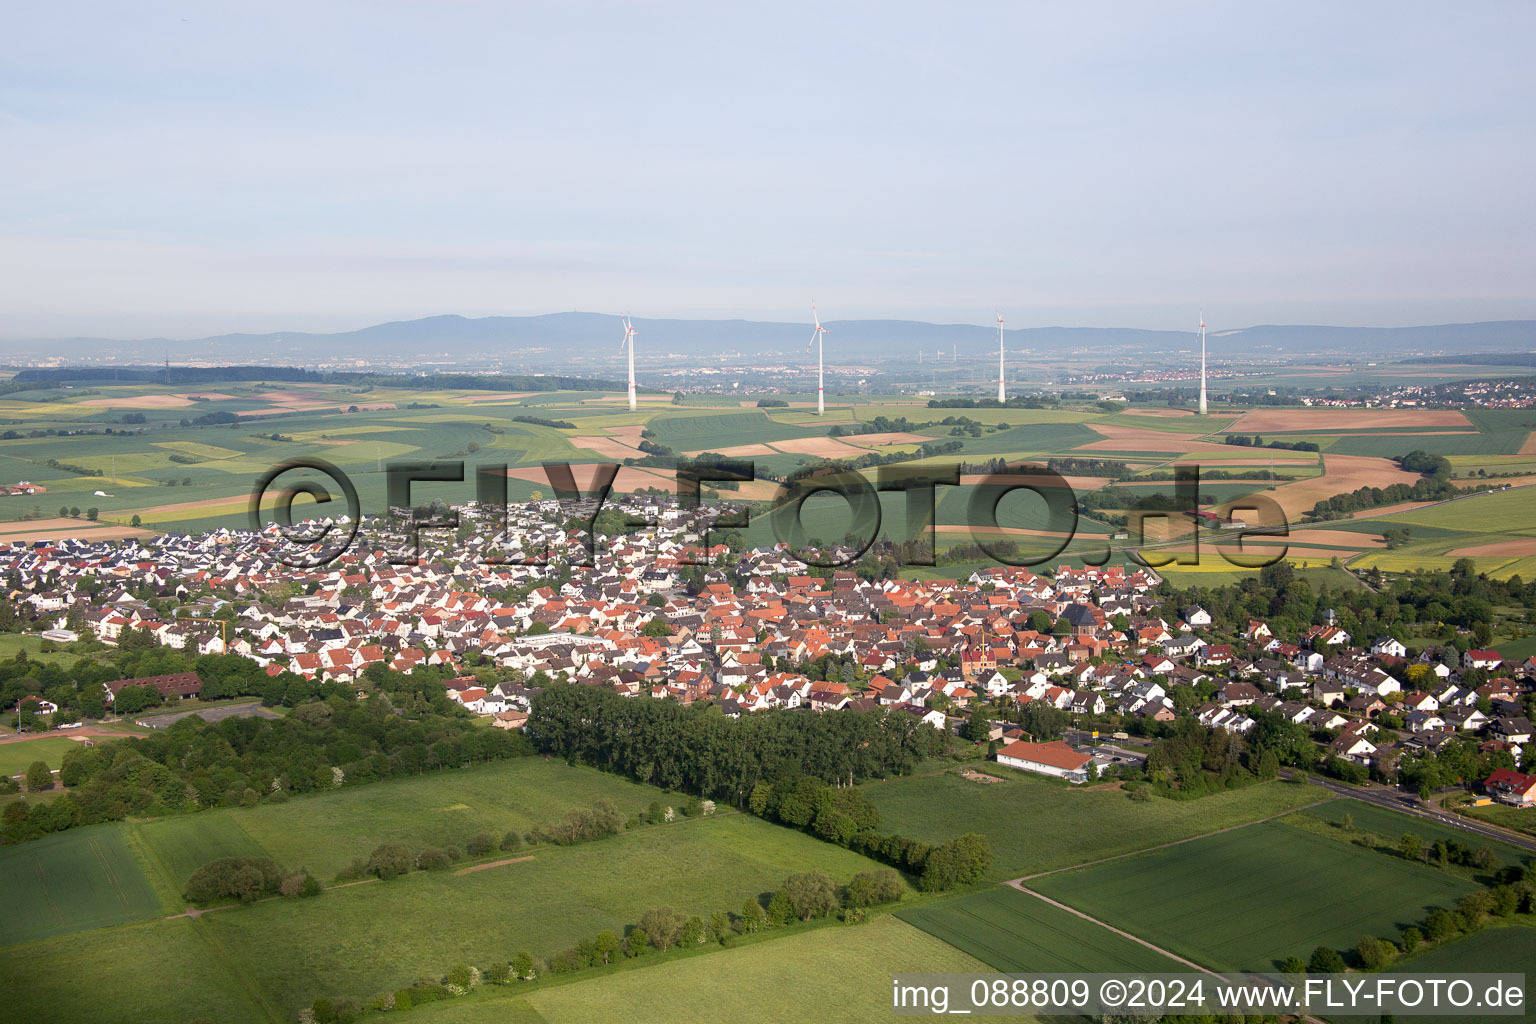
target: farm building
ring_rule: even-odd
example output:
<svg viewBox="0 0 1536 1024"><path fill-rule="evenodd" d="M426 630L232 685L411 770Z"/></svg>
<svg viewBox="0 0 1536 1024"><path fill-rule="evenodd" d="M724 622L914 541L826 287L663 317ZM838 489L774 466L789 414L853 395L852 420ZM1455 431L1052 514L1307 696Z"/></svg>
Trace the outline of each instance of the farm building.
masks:
<svg viewBox="0 0 1536 1024"><path fill-rule="evenodd" d="M111 704L119 691L128 686L154 685L166 699L196 697L202 688L202 679L194 672L188 672L138 678L119 679L103 683L106 703Z"/></svg>
<svg viewBox="0 0 1536 1024"><path fill-rule="evenodd" d="M1092 756L1079 753L1063 742L1033 743L1017 740L998 750L996 757L998 763L1079 783L1087 781L1087 767L1092 760Z"/></svg>

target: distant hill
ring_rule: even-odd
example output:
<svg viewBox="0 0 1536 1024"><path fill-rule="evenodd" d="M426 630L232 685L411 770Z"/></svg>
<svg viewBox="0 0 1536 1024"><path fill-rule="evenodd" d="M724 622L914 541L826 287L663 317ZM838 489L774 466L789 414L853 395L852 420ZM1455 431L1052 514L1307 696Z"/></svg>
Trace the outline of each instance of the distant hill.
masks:
<svg viewBox="0 0 1536 1024"><path fill-rule="evenodd" d="M611 360L623 335L617 315L569 312L535 316L470 318L448 315L384 323L349 332L313 333L227 334L191 340L146 339L125 341L93 338L43 339L16 347L68 358L112 354L119 359L158 361L170 352L177 362L251 361L254 352L276 364L318 365L345 360L419 360L434 365L493 357L566 363L592 357ZM1536 321L1498 321L1478 323L1392 328L1263 325L1211 333L1207 342L1215 359L1235 355L1279 357L1318 355L1375 359L1536 350ZM641 351L688 356L784 356L803 360L810 323L636 318ZM958 346L974 351L995 344L995 328L980 324L940 324L903 320L848 320L826 322L829 357L838 361L883 359ZM1007 348L1041 355L1120 351L1145 353L1149 358L1195 345L1194 332L1109 328L1038 327L1006 331Z"/></svg>

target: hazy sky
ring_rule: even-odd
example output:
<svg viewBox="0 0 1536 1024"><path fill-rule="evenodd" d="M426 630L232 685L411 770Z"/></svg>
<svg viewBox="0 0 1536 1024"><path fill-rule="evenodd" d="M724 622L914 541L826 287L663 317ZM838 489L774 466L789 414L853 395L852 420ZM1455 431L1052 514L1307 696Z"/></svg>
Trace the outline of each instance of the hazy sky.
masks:
<svg viewBox="0 0 1536 1024"><path fill-rule="evenodd" d="M50 0L0 5L0 335L193 336L230 330L337 329L442 312L482 315L632 308L637 315L802 319L813 296L827 316L987 322L1000 305L1012 326L1099 325L1188 328L1201 302L1213 327L1268 323L1404 324L1536 317L1535 5L1418 3L835 4L505 3L84 3Z"/></svg>

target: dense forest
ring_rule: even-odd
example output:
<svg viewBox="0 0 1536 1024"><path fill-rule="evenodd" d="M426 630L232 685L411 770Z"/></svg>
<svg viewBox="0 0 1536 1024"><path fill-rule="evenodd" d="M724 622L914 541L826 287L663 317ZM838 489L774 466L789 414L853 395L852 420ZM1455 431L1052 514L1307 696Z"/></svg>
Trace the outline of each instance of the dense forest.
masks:
<svg viewBox="0 0 1536 1024"><path fill-rule="evenodd" d="M941 752L945 736L906 712L883 710L874 712L774 710L731 720L712 707L686 706L670 701L632 700L612 691L576 685L552 686L535 696L526 732L537 751L562 756L664 788L688 791L743 806L757 783L804 774L838 786L911 772L923 759Z"/></svg>

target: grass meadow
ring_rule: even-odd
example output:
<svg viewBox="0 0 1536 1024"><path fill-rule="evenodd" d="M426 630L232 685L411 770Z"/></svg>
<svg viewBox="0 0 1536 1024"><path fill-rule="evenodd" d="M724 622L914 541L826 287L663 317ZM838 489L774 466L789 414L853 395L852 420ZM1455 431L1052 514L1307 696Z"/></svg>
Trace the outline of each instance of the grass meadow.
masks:
<svg viewBox="0 0 1536 1024"><path fill-rule="evenodd" d="M303 864L324 878L387 839L412 845L462 843L477 831L526 830L567 810L607 797L629 814L668 794L590 769L529 758L266 805L69 831L0 851L0 899L17 911L0 924L0 939L13 963L46 964L49 975L84 977L108 954L155 964L178 958L177 974L223 1019L288 1018L319 996L359 999L442 974L461 960L484 965L525 950L544 958L606 928L621 932L652 906L668 905L703 916L766 896L791 873L817 868L840 882L877 865L863 856L731 810L632 830L611 838L571 847L537 846L507 856L531 858L471 872L414 872L395 880L330 888L315 900L273 900L207 912L197 919L152 920L182 909L181 889L192 870L218 856L268 855L287 867ZM173 1000L155 993L166 981L158 970L124 976L109 996L131 1011L97 1007L109 994L97 986L80 986L25 1020L182 1019ZM51 984L30 986L26 998L59 991ZM239 1013L218 1002L227 998L246 1003Z"/></svg>
<svg viewBox="0 0 1536 1024"><path fill-rule="evenodd" d="M1429 844L1439 840L1454 841L1474 848L1487 847L1502 864L1521 865L1530 854L1520 848L1484 838L1454 827L1419 817L1398 813L1378 805L1345 798L1336 800L1302 812L1306 816L1340 824L1347 814L1354 829L1373 832L1394 842L1404 834L1415 834ZM1531 827L1536 827L1536 812L1530 812ZM1485 811L1491 808L1468 808L1473 811Z"/></svg>
<svg viewBox="0 0 1536 1024"><path fill-rule="evenodd" d="M552 821L573 807L589 807L601 799L610 799L625 815L636 814L654 800L670 801L663 791L593 769L530 756L406 779L397 779L250 808L222 809L188 819L168 819L144 827L146 841L155 846L163 830L168 843L178 842L182 822L227 816L265 853L284 866L304 865L323 879L329 879L356 857L365 857L380 842L399 841L416 848L431 845L464 845L474 834L487 831L498 837L511 828L526 832L533 825Z"/></svg>
<svg viewBox="0 0 1536 1024"><path fill-rule="evenodd" d="M937 842L971 830L987 835L996 857L992 877L1002 879L1063 868L1104 857L1115 856L1269 817L1327 798L1316 789L1274 781L1183 802L1158 798L1146 803L1135 802L1119 789L1082 789L1007 771L1001 784L976 784L953 773L912 777L864 785L863 790L881 812L883 830Z"/></svg>
<svg viewBox="0 0 1536 1024"><path fill-rule="evenodd" d="M1392 937L1401 927L1421 922L1432 909L1450 906L1477 886L1460 878L1277 822L1265 822L1142 855L1038 879L1028 884L1034 889L1180 955L1219 970L1271 970L1288 955L1308 956L1316 946L1352 949L1362 935Z"/></svg>
<svg viewBox="0 0 1536 1024"><path fill-rule="evenodd" d="M848 851L745 815L736 814L644 828L590 844L529 850L533 859L467 874L415 872L390 882L375 882L334 889L313 900L272 902L206 915L200 922L214 945L242 964L259 987L291 1013L319 996L362 998L443 973L460 961L482 964L511 958L522 949L545 958L607 928L620 933L651 907L667 905L705 917L719 908L738 912L745 901L775 890L789 873L815 868L842 882L876 864Z"/></svg>
<svg viewBox="0 0 1536 1024"><path fill-rule="evenodd" d="M986 965L946 943L887 914L856 927L831 926L783 935L743 946L590 977L578 976L571 984L543 985L525 995L515 990L483 990L472 997L411 1011L413 1023L432 1024L605 1024L621 1020L638 1024L731 1024L768 1019L787 1024L852 1024L885 1019L891 1015L891 975L896 972L986 972Z"/></svg>

